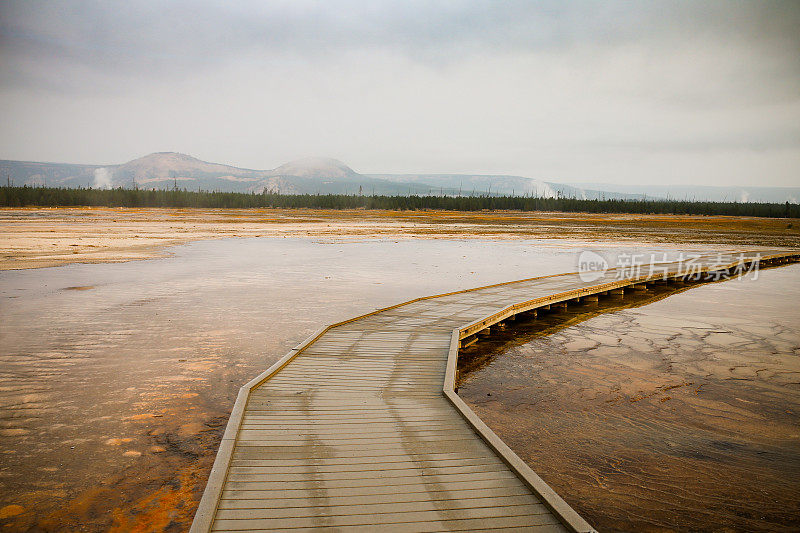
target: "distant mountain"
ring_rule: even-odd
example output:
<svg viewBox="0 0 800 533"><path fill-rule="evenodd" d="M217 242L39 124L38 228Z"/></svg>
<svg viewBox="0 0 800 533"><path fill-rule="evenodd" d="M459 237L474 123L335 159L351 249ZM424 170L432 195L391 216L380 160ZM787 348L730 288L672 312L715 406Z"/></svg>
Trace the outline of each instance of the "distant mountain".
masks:
<svg viewBox="0 0 800 533"><path fill-rule="evenodd" d="M640 195L617 192L613 193L581 188L553 182L547 182L525 177L506 175L432 174L372 174L371 177L402 183L425 185L429 185L429 192L433 194L439 194L443 192L447 194L485 194L508 195L542 197L563 197L583 199L600 199L604 198L629 199L640 199Z"/></svg>
<svg viewBox="0 0 800 533"><path fill-rule="evenodd" d="M172 180L176 178L201 178L216 177L222 179L233 179L238 178L257 179L259 171L244 169L226 165L206 162L188 155L172 152L161 152L147 155L118 166L106 168L113 169L114 181L118 183L135 180L139 184L144 184Z"/></svg>
<svg viewBox="0 0 800 533"><path fill-rule="evenodd" d="M335 159L325 158L306 158L287 163L271 171L272 174L278 176L285 176L321 179L356 180L361 176L345 164Z"/></svg>
<svg viewBox="0 0 800 533"><path fill-rule="evenodd" d="M4 186L9 179L13 184L20 185L50 186L59 187L84 187L91 186L94 181L95 169L102 168L98 165L89 165L33 162L20 161L0 160L0 179Z"/></svg>
<svg viewBox="0 0 800 533"><path fill-rule="evenodd" d="M197 188L214 188L227 182L237 182L254 183L267 176L264 172L205 162L190 156L173 152L161 152L147 155L120 165L87 165L14 161L0 161L0 176L3 180L10 179L16 184L43 185L62 187L94 187L103 188L118 187L165 188L175 186ZM238 191L243 187L235 187Z"/></svg>
<svg viewBox="0 0 800 533"><path fill-rule="evenodd" d="M87 165L0 160L0 180L10 179L15 184L40 185L60 187L131 187L165 189L172 187L233 192L277 192L288 194L440 195L506 195L592 199L684 198L747 201L796 202L800 195L800 188L727 188L701 187L683 188L609 185L605 184L564 184L517 176L499 175L444 174L360 174L341 161L325 158L307 158L290 162L271 170L254 170L203 161L188 155L172 152L157 152L119 165Z"/></svg>
<svg viewBox="0 0 800 533"><path fill-rule="evenodd" d="M120 165L81 165L11 161L0 161L0 175L9 176L16 184L47 185L66 187L101 187L178 188L247 192L269 191L287 193L380 194L384 195L407 194L427 195L431 194L524 195L544 197L567 196L579 198L597 198L601 193L515 176L406 174L402 175L364 175L358 173L341 161L325 158L307 158L290 162L271 170L254 170L203 161L188 155L172 152L160 152L147 155ZM612 197L628 197L628 195L615 193Z"/></svg>

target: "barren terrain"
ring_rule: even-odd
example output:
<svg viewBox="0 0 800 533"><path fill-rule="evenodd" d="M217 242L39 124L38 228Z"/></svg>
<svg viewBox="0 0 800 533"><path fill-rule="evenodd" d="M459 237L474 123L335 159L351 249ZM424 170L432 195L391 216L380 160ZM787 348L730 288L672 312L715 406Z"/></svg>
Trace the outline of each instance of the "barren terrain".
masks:
<svg viewBox="0 0 800 533"><path fill-rule="evenodd" d="M581 241L603 241L669 244L705 244L800 247L800 220L710 216L630 215L496 212L280 210L275 209L241 210L84 208L24 208L0 210L0 270L50 267L73 263L118 262L155 257L163 254L166 247L197 240L237 237L301 237L331 240L373 238L424 238L563 239Z"/></svg>

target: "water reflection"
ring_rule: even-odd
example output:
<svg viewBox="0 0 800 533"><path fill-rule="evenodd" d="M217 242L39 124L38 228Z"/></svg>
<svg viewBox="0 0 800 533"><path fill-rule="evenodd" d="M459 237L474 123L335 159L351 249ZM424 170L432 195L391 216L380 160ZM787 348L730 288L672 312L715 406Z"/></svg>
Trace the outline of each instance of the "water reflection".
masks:
<svg viewBox="0 0 800 533"><path fill-rule="evenodd" d="M195 243L173 249L174 257L112 265L96 264L0 273L0 526L9 531L185 530L191 520L238 388L321 325L419 296L525 277L575 270L575 255L569 247L529 241L390 240L328 243L297 239L233 239ZM648 250L626 247L627 252Z"/></svg>
<svg viewBox="0 0 800 533"><path fill-rule="evenodd" d="M800 527L800 312L796 303L800 297L800 266L763 271L758 281L733 281L699 286L664 299L671 292L660 289L620 301L601 300L601 308L575 307L561 315L546 315L463 351L462 380L458 394L543 478L600 531L729 530L770 530Z"/></svg>

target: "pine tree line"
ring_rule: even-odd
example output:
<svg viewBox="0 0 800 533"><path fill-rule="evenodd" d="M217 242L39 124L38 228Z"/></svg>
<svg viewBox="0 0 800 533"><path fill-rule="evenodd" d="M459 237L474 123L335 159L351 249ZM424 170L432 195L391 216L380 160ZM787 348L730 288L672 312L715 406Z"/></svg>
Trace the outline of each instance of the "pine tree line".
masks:
<svg viewBox="0 0 800 533"><path fill-rule="evenodd" d="M689 200L647 200L552 198L509 196L433 196L419 195L393 196L375 195L371 196L336 194L309 194L245 193L180 190L70 188L2 186L0 190L0 206L11 207L40 206L44 207L75 206L192 208L301 208L334 209L437 210L466 211L497 210L522 211L547 211L601 213L715 215L800 218L800 204L687 201Z"/></svg>

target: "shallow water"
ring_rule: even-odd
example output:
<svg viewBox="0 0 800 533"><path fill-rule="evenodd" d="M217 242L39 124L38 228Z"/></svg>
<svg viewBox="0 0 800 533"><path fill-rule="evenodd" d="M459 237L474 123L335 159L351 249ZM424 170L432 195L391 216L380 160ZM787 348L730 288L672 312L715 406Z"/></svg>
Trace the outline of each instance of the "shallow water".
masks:
<svg viewBox="0 0 800 533"><path fill-rule="evenodd" d="M33 530L138 531L186 530L194 513L238 388L315 330L328 323L420 296L520 278L576 270L575 245L530 241L389 240L337 243L265 238L206 241L173 248L173 257L119 264L72 265L58 268L0 272L0 525L7 531ZM643 250L625 246L627 252Z"/></svg>
<svg viewBox="0 0 800 533"><path fill-rule="evenodd" d="M706 284L679 292L664 290L572 308L567 312L524 323L463 352L459 394L497 434L599 531L800 530L800 307L800 265L760 271L759 279Z"/></svg>

